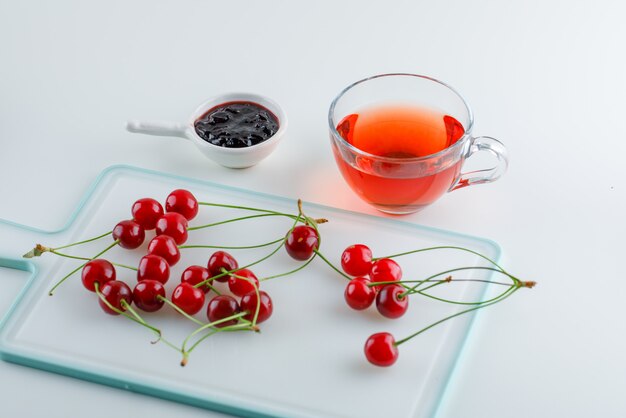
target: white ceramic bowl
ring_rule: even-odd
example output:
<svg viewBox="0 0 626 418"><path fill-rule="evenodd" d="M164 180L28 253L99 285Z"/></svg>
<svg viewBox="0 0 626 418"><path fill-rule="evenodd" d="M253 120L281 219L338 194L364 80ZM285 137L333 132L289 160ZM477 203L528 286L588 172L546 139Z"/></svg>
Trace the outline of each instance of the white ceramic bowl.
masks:
<svg viewBox="0 0 626 418"><path fill-rule="evenodd" d="M287 117L278 104L265 96L249 93L227 93L210 99L201 104L191 115L187 123L163 122L146 122L131 120L127 122L126 129L130 132L161 136L179 137L192 141L204 155L220 165L231 168L246 168L256 164L268 156L276 147L282 138L287 127ZM273 136L264 141L250 147L238 148L230 148L214 145L201 138L196 132L194 123L209 110L221 104L230 102L252 102L260 105L271 111L278 119L279 129Z"/></svg>

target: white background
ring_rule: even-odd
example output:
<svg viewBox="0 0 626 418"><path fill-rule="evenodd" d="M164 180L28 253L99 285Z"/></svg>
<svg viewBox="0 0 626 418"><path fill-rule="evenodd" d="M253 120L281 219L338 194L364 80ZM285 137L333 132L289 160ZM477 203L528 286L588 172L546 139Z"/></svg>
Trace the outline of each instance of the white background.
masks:
<svg viewBox="0 0 626 418"><path fill-rule="evenodd" d="M464 417L592 416L619 417L626 415L626 359L625 291L623 261L626 205L624 112L626 105L625 5L618 1L385 1L268 1L88 2L61 0L54 2L1 2L0 12L0 217L46 229L60 228L98 172L111 165L125 163L368 213L375 213L350 192L333 164L325 118L329 103L342 87L363 77L383 72L412 72L430 75L450 83L465 95L476 115L475 133L498 137L509 147L511 168L499 182L454 192L421 213L402 218L408 221L488 237L504 248L506 267L520 277L540 282L537 288L480 313L443 403L439 418ZM192 145L176 139L131 135L122 129L126 118L184 120L196 105L215 94L236 90L263 93L280 102L291 120L286 139L272 156L254 168L236 171L222 168L205 159ZM0 404L6 416L108 416L112 413L158 417L204 417L218 414L19 366L0 362ZM20 276L1 272L0 309L4 312L19 289ZM11 235L0 235L0 255L18 257L24 249L11 247Z"/></svg>

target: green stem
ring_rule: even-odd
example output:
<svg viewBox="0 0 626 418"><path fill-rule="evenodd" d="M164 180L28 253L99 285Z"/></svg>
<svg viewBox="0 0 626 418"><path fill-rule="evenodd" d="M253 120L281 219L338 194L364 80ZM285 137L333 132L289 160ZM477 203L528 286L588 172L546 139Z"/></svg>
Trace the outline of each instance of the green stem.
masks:
<svg viewBox="0 0 626 418"><path fill-rule="evenodd" d="M197 341L192 345L186 353L183 353L184 358L182 364L186 363L186 359L189 354L203 341L210 336L220 332L230 332L244 330L254 330L247 324L237 324L227 327L214 329L210 332L204 335Z"/></svg>
<svg viewBox="0 0 626 418"><path fill-rule="evenodd" d="M500 270L492 267L476 266L470 267L464 267L447 270L430 276L424 280L429 280L437 277L443 275L459 271L470 270L485 270L494 271L505 275L512 279L515 285L519 285L520 281L516 278L510 274L503 270ZM419 283L418 283L401 294L403 296L412 292L419 287Z"/></svg>
<svg viewBox="0 0 626 418"><path fill-rule="evenodd" d="M189 335L184 339L182 346L182 351L183 355L190 353L184 349L191 338L204 330L229 321L235 319L240 318L246 315L246 312L242 312L240 313L234 314L228 317L222 318L218 320L205 324L204 324L195 330Z"/></svg>
<svg viewBox="0 0 626 418"><path fill-rule="evenodd" d="M293 216L293 215L276 211L250 207L235 205L223 204L204 202L198 202L199 205L227 208L244 210L260 212L271 214L280 215L284 215Z"/></svg>
<svg viewBox="0 0 626 418"><path fill-rule="evenodd" d="M130 320L143 326L150 330L156 334L158 338L158 340L151 343L155 343L158 341L163 341L167 345L179 352L181 351L180 349L170 342L165 339L162 335L160 330L146 323L132 308L125 300L121 300L121 305L130 311L134 315L132 316L128 315L127 313L113 306L104 296L99 290L99 283L95 281L95 291L97 295L104 304L110 309L118 314L123 316Z"/></svg>
<svg viewBox="0 0 626 418"><path fill-rule="evenodd" d="M313 256L303 264L295 269L292 270L287 272L270 276L265 277L261 279L259 279L260 282L290 275L295 273L303 269L311 263L316 256L317 254Z"/></svg>
<svg viewBox="0 0 626 418"><path fill-rule="evenodd" d="M332 264L322 253L317 250L314 250L315 253L328 265L334 270L342 276L348 280L352 280L352 278L351 277L347 275Z"/></svg>
<svg viewBox="0 0 626 418"><path fill-rule="evenodd" d="M413 338L422 333L448 320L466 313L473 311L492 305L501 301L507 298L517 291L520 287L512 286L502 297L492 302L487 304L483 304L454 314L435 322L424 328L394 343L395 346L398 346Z"/></svg>
<svg viewBox="0 0 626 418"><path fill-rule="evenodd" d="M73 270L65 276L54 285L49 292L49 295L52 296L56 288L59 286L66 280L75 273L84 267L87 263L83 263L83 264ZM119 243L118 239L111 244L99 253L94 256L94 257L89 260L91 260L95 259L102 255Z"/></svg>
<svg viewBox="0 0 626 418"><path fill-rule="evenodd" d="M249 215L251 216L240 217L218 222L188 228L188 231L196 230L225 224L244 220L253 219L264 217L282 216L292 218L290 219L295 219L296 217L295 215L276 213L263 213L265 214Z"/></svg>
<svg viewBox="0 0 626 418"><path fill-rule="evenodd" d="M204 325L204 323L186 313L172 302L166 298L158 294L157 299L162 301L169 305L182 315L191 321L199 325Z"/></svg>
<svg viewBox="0 0 626 418"><path fill-rule="evenodd" d="M59 252L53 249L52 248L49 252L59 256L68 258L82 260L91 261L92 259L85 257L75 256ZM134 267L118 263L112 262L111 264L115 265L116 266L137 271L138 269Z"/></svg>
<svg viewBox="0 0 626 418"><path fill-rule="evenodd" d="M111 234L112 232L113 231L109 231L105 233L96 237L85 240L78 242L62 246L61 247L51 248L51 250L56 250L68 248L74 246L79 245L97 240L105 237Z"/></svg>
<svg viewBox="0 0 626 418"><path fill-rule="evenodd" d="M435 247L430 247L399 253L384 257L377 257L372 259L373 262L380 259L385 258L392 258L422 252L433 250L444 249L455 249L465 251L471 253L480 257L484 259L495 266L503 272L506 271L498 264L492 260L488 257L482 254L464 247L454 246L433 246Z"/></svg>
<svg viewBox="0 0 626 418"><path fill-rule="evenodd" d="M279 242L284 240L284 238L279 238L279 239L266 243L262 244L247 246L224 246L202 245L182 245L177 247L180 249L198 248L219 249L228 249L232 250L247 249L252 249L259 248L267 246L272 245Z"/></svg>

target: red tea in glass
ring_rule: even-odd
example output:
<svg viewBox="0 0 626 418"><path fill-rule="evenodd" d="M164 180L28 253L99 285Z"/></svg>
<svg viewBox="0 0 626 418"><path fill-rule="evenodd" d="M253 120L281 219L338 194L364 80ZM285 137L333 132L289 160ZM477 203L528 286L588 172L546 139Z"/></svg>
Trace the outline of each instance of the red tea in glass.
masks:
<svg viewBox="0 0 626 418"><path fill-rule="evenodd" d="M394 214L403 214L415 212L434 202L446 192L470 185L495 181L506 171L508 161L504 145L492 137L472 137L473 117L468 105L456 91L444 83L429 77L415 74L383 74L361 80L345 88L331 103L328 116L331 142L338 167L348 184L361 198L381 211ZM497 164L492 167L468 173L460 172L465 160L477 151L487 151L497 159Z"/></svg>
<svg viewBox="0 0 626 418"><path fill-rule="evenodd" d="M341 137L351 145L360 150L378 157L398 159L407 161L436 154L457 142L463 135L465 131L461 123L453 117L427 108L407 106L384 106L368 108L345 117L336 128ZM460 174L461 160L431 175L405 177L391 161L379 163L376 168L376 160L363 157L356 160L356 164L351 164L343 159L335 149L335 156L340 170L352 189L370 204L383 207L426 206L448 191Z"/></svg>

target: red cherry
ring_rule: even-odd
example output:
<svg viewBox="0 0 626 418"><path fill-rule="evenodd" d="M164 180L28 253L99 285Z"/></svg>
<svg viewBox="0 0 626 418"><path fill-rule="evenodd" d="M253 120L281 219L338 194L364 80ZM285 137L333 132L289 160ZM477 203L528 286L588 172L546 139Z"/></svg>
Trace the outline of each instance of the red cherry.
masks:
<svg viewBox="0 0 626 418"><path fill-rule="evenodd" d="M187 230L188 222L186 218L180 214L175 212L171 212L165 214L159 218L156 224L156 236L165 235L172 237L179 246L187 240L188 236Z"/></svg>
<svg viewBox="0 0 626 418"><path fill-rule="evenodd" d="M383 285L376 297L376 306L379 312L385 317L394 319L402 316L408 308L409 297L406 295L401 298L398 296L406 290L402 286L394 284Z"/></svg>
<svg viewBox="0 0 626 418"><path fill-rule="evenodd" d="M173 238L169 236L164 235L154 237L149 243L148 246L148 253L160 256L164 258L170 266L174 266L181 258L180 252Z"/></svg>
<svg viewBox="0 0 626 418"><path fill-rule="evenodd" d="M144 228L136 222L131 220L125 220L118 223L114 228L112 232L113 239L118 241L120 246L127 249L134 249L139 247L143 242L145 238L145 233Z"/></svg>
<svg viewBox="0 0 626 418"><path fill-rule="evenodd" d="M133 205L131 210L134 221L141 225L146 230L150 230L155 229L157 220L164 214L163 208L159 202L151 198L143 198L136 201Z"/></svg>
<svg viewBox="0 0 626 418"><path fill-rule="evenodd" d="M159 281L164 284L168 281L170 273L170 269L166 260L161 256L153 254L148 254L140 259L137 274L137 280L140 281L148 279Z"/></svg>
<svg viewBox="0 0 626 418"><path fill-rule="evenodd" d="M398 348L395 344L395 339L390 333L384 332L371 335L367 340L364 347L365 356L371 364L382 367L387 367L393 365L398 358L399 354Z"/></svg>
<svg viewBox="0 0 626 418"><path fill-rule="evenodd" d="M236 276L231 275L228 280L228 285L231 292L237 296L241 297L247 293L254 292L255 288L259 288L259 281L255 274L251 270L247 269L242 269L235 272ZM244 277L248 279L241 278L239 277Z"/></svg>
<svg viewBox="0 0 626 418"><path fill-rule="evenodd" d="M359 277L351 280L346 287L344 294L344 297L348 305L355 310L363 310L370 307L376 297L376 292L374 288L367 286L370 282L366 277Z"/></svg>
<svg viewBox="0 0 626 418"><path fill-rule="evenodd" d="M138 282L133 290L133 299L136 306L140 309L146 312L154 312L159 310L164 305L164 301L158 297L160 296L165 298L166 293L163 285L160 281L148 279Z"/></svg>
<svg viewBox="0 0 626 418"><path fill-rule="evenodd" d="M116 272L114 266L108 261L104 259L95 259L86 263L82 270L82 282L85 288L95 293L95 283L97 282L100 287L105 283L112 280L115 280L116 276Z"/></svg>
<svg viewBox="0 0 626 418"><path fill-rule="evenodd" d="M238 264L235 258L228 253L223 251L218 251L213 253L209 259L207 266L211 277L213 277L222 274L222 268L228 271L232 271L238 269ZM214 280L221 282L228 282L228 275L225 275Z"/></svg>
<svg viewBox="0 0 626 418"><path fill-rule="evenodd" d="M130 305L132 301L132 290L123 282L114 280L104 283L99 289L99 291L104 297L110 305L122 312L126 310L126 308L122 303L123 299L127 305ZM107 313L111 315L119 315L119 313L109 308L106 303L99 299L99 303L102 309Z"/></svg>
<svg viewBox="0 0 626 418"><path fill-rule="evenodd" d="M242 318L252 321L256 311L258 302L256 291L252 291L244 295L241 299L240 303L241 311L246 311L249 313ZM257 319L257 323L263 322L269 318L273 311L273 307L272 300L266 292L260 291L260 306Z"/></svg>
<svg viewBox="0 0 626 418"><path fill-rule="evenodd" d="M194 287L188 283L181 283L175 288L171 299L173 303L183 311L189 315L194 315L202 309L205 300L205 296L203 291Z"/></svg>
<svg viewBox="0 0 626 418"><path fill-rule="evenodd" d="M186 268L183 272L181 276L181 283L188 283L194 286L209 279L210 275L208 269L197 265L193 265ZM207 284L198 288L204 291L204 293L208 293L211 289Z"/></svg>
<svg viewBox="0 0 626 418"><path fill-rule="evenodd" d="M372 264L371 270L369 274L371 282L381 282L400 281L402 277L402 271L400 266L393 260L388 258L384 258L376 261ZM381 286L376 286L377 290L380 290Z"/></svg>
<svg viewBox="0 0 626 418"><path fill-rule="evenodd" d="M185 217L187 220L191 220L198 214L198 204L197 200L191 192L181 189L177 189L170 193L166 199L166 211L178 213Z"/></svg>
<svg viewBox="0 0 626 418"><path fill-rule="evenodd" d="M341 258L341 264L344 271L348 274L354 276L363 276L369 274L372 267L372 251L366 246L362 244L356 244L350 246L343 251Z"/></svg>
<svg viewBox="0 0 626 418"><path fill-rule="evenodd" d="M207 317L210 323L233 315L241 311L237 302L232 296L226 295L220 295L213 298L209 303L207 309ZM236 318L216 325L214 327L222 328L230 325L234 325L238 322Z"/></svg>
<svg viewBox="0 0 626 418"><path fill-rule="evenodd" d="M289 232L285 244L285 249L292 258L303 261L309 259L318 246L319 240L316 230L312 227L307 225L299 225Z"/></svg>

